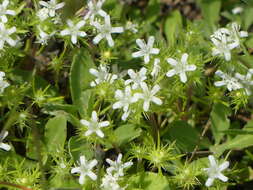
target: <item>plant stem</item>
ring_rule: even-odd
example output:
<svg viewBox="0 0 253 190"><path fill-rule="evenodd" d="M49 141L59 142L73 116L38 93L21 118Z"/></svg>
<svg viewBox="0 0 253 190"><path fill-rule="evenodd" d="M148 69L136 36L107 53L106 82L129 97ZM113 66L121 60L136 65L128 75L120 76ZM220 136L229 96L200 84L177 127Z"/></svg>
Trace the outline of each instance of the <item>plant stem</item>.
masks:
<svg viewBox="0 0 253 190"><path fill-rule="evenodd" d="M0 182L0 186L4 186L17 188L23 190L32 190L32 189L27 187L15 184L7 182Z"/></svg>

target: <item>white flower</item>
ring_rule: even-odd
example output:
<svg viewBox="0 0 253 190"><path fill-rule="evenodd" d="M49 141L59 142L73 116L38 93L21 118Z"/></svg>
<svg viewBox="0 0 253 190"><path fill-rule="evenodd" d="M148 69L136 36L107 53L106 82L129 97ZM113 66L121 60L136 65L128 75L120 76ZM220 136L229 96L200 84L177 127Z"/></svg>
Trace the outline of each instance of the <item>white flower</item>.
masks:
<svg viewBox="0 0 253 190"><path fill-rule="evenodd" d="M97 178L97 177L92 171L93 167L97 165L98 162L95 159L91 161L87 161L85 157L86 156L80 156L80 164L79 162L80 166L78 167L72 168L71 171L72 175L74 173L80 173L79 182L82 186L84 183L86 175L87 176L89 176L92 180L96 180Z"/></svg>
<svg viewBox="0 0 253 190"><path fill-rule="evenodd" d="M252 76L253 74L253 69L249 69L246 75L241 75L243 74L237 73L235 74L235 78L237 78L243 85L247 94L250 95L251 95L251 91L250 86L252 86L253 84Z"/></svg>
<svg viewBox="0 0 253 190"><path fill-rule="evenodd" d="M120 176L124 176L123 170L128 167L132 166L134 164L130 161L131 162L122 163L122 154L120 153L117 158L117 160L113 161L109 159L106 159L106 161L109 165L110 163L110 167L109 167L106 169L107 173L114 174L112 175L118 177Z"/></svg>
<svg viewBox="0 0 253 190"><path fill-rule="evenodd" d="M100 15L100 16L104 17L108 14L106 12L102 10L102 7L105 0L99 0L96 2L93 0L89 0L87 5L88 7L88 11L85 16L84 18L85 20L89 18L91 21L92 22L93 22L96 15Z"/></svg>
<svg viewBox="0 0 253 190"><path fill-rule="evenodd" d="M102 183L100 187L104 190L123 190L126 188L121 188L118 183L117 181L120 179L116 176L114 176L110 173L107 173L102 179Z"/></svg>
<svg viewBox="0 0 253 190"><path fill-rule="evenodd" d="M93 69L94 68L89 69L89 72L93 75L97 77L97 79L96 79L90 83L90 86L94 87L95 86L101 83L105 82L109 82L111 85L118 77L118 76L114 74L109 73L107 67L102 65L100 65L98 69L99 70Z"/></svg>
<svg viewBox="0 0 253 190"><path fill-rule="evenodd" d="M216 178L221 180L221 181L225 182L229 179L221 173L224 170L228 168L229 164L229 162L227 161L224 162L220 165L219 166L215 160L214 156L210 155L208 157L210 163L210 167L208 168L204 168L204 169L207 173L208 174L208 178L205 184L208 188L209 187L213 184L213 182Z"/></svg>
<svg viewBox="0 0 253 190"><path fill-rule="evenodd" d="M226 85L228 90L230 91L235 90L237 90L243 87L241 83L235 78L219 70L218 70L214 73L223 79L221 80L223 81L218 81L214 83L215 87L216 85L217 87Z"/></svg>
<svg viewBox="0 0 253 190"><path fill-rule="evenodd" d="M10 39L10 35L14 33L15 31L16 33L16 27L13 27L9 29L6 29L4 23L0 23L0 50L3 49L5 42L7 42L10 46L14 46L16 45L16 41L11 38Z"/></svg>
<svg viewBox="0 0 253 190"><path fill-rule="evenodd" d="M172 67L173 65L173 69L169 70L166 74L167 77L171 77L175 75L179 75L180 77L181 82L185 83L187 80L186 72L188 71L192 71L196 70L196 66L194 65L188 65L187 61L188 57L188 54L186 53L185 52L182 56L180 61L174 60L176 59L168 58L167 61Z"/></svg>
<svg viewBox="0 0 253 190"><path fill-rule="evenodd" d="M116 90L115 95L115 97L118 101L117 102L113 104L112 108L115 109L123 108L123 111L126 112L129 110L129 106L132 102L133 103L137 101L137 97L136 99L132 94L130 86L126 86L125 89L125 91L123 92L120 90Z"/></svg>
<svg viewBox="0 0 253 190"><path fill-rule="evenodd" d="M76 44L77 42L77 38L78 36L83 37L87 35L84 31L80 31L80 27L81 28L85 25L85 21L82 20L80 21L75 25L74 24L71 20L67 20L68 28L60 32L61 35L64 36L69 35L71 36L71 40L73 44Z"/></svg>
<svg viewBox="0 0 253 190"><path fill-rule="evenodd" d="M102 128L110 125L109 121L105 121L99 122L98 117L96 111L93 111L92 114L92 116L90 121L84 120L85 119L80 120L81 124L88 127L88 129L85 133L85 136L88 136L92 134L92 133L96 133L99 137L103 138L104 136L104 134L101 129Z"/></svg>
<svg viewBox="0 0 253 190"><path fill-rule="evenodd" d="M125 26L125 30L129 30L134 33L137 33L138 31L137 27L138 25L131 22L132 21L127 21L126 25Z"/></svg>
<svg viewBox="0 0 253 190"><path fill-rule="evenodd" d="M240 46L240 38L243 38L248 37L248 32L244 31L240 31L240 25L239 25L235 22L234 21L231 25L231 29L229 31L229 37L228 37L231 42L233 47L237 47Z"/></svg>
<svg viewBox="0 0 253 190"><path fill-rule="evenodd" d="M49 16L49 9L45 8L43 8L39 10L36 14L38 16L41 21L42 21L46 20Z"/></svg>
<svg viewBox="0 0 253 190"><path fill-rule="evenodd" d="M123 27L112 27L111 25L110 16L108 15L107 14L104 18L104 24L102 25L96 21L91 23L93 24L92 25L96 27L96 28L99 32L99 34L93 39L93 43L96 44L97 44L104 38L106 38L107 41L109 46L111 47L114 46L114 42L111 35L113 33L122 33L123 31Z"/></svg>
<svg viewBox="0 0 253 190"><path fill-rule="evenodd" d="M243 12L243 8L241 7L236 7L232 9L232 13L235 14L241 14L239 13Z"/></svg>
<svg viewBox="0 0 253 190"><path fill-rule="evenodd" d="M54 17L55 15L55 11L64 7L65 3L63 2L57 4L57 0L51 0L47 2L43 1L39 1L39 4L43 6L48 9L48 14L50 17Z"/></svg>
<svg viewBox="0 0 253 190"><path fill-rule="evenodd" d="M142 67L139 72L135 73L134 70L130 69L128 70L128 74L130 77L131 78L125 81L125 85L130 85L128 84L133 83L132 88L133 89L137 89L144 80L146 80L147 77L146 76L147 69L143 67Z"/></svg>
<svg viewBox="0 0 253 190"><path fill-rule="evenodd" d="M8 137L8 131L5 131L1 133L0 136L0 148L6 151L9 151L11 148L11 146L7 144L2 142L6 137L7 135Z"/></svg>
<svg viewBox="0 0 253 190"><path fill-rule="evenodd" d="M157 48L153 48L154 40L155 40L154 36L150 36L148 39L148 43L146 44L144 40L140 39L137 39L136 42L137 44L140 48L140 50L136 52L132 53L132 57L136 58L137 57L142 57L143 55L145 64L149 62L150 60L150 54L158 54L160 50Z"/></svg>
<svg viewBox="0 0 253 190"><path fill-rule="evenodd" d="M7 7L9 3L9 0L4 0L2 4L0 6L0 17L3 23L6 23L8 20L6 16L7 15L14 15L16 14L15 11L11 10L8 10Z"/></svg>
<svg viewBox="0 0 253 190"><path fill-rule="evenodd" d="M35 42L42 44L43 45L47 45L48 40L55 34L54 32L50 34L48 34L45 32L39 27L38 28L39 32L39 36L37 36L37 41Z"/></svg>
<svg viewBox="0 0 253 190"><path fill-rule="evenodd" d="M141 82L141 87L143 92L141 93L135 93L134 97L135 96L138 99L143 99L144 101L143 107L144 111L148 111L149 110L150 102L154 102L155 104L160 105L162 104L162 100L155 96L155 95L160 89L159 85L155 85L150 91L146 83L144 81L142 84Z"/></svg>
<svg viewBox="0 0 253 190"><path fill-rule="evenodd" d="M160 63L160 59L156 58L154 61L154 63L153 68L151 72L151 76L155 78L157 77L161 69L161 68L159 64Z"/></svg>
<svg viewBox="0 0 253 190"><path fill-rule="evenodd" d="M9 86L9 83L4 80L5 74L4 72L0 71L0 94L1 94L5 91L3 90Z"/></svg>

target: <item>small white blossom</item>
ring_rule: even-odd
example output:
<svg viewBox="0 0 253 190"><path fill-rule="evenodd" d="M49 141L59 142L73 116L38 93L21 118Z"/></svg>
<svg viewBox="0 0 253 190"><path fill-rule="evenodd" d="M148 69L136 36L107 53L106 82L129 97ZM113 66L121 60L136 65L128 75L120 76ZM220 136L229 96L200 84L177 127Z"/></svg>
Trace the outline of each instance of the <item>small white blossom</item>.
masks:
<svg viewBox="0 0 253 190"><path fill-rule="evenodd" d="M128 30L134 33L137 33L138 31L137 27L138 25L131 22L132 21L127 21L126 25L125 26L125 30Z"/></svg>
<svg viewBox="0 0 253 190"><path fill-rule="evenodd" d="M139 51L132 53L132 57L136 58L137 57L144 57L144 63L147 64L150 60L150 54L158 54L160 50L157 48L153 48L155 38L153 37L155 36L150 36L148 39L147 45L144 40L140 39L137 39L136 42L140 49Z"/></svg>
<svg viewBox="0 0 253 190"><path fill-rule="evenodd" d="M180 61L178 61L172 58L168 58L167 61L172 67L173 65L173 69L169 70L166 74L167 77L171 77L175 75L179 75L181 82L185 83L187 80L186 72L188 71L192 71L196 70L196 66L192 64L193 65L190 65L187 63L188 55L187 53L184 53L182 56Z"/></svg>
<svg viewBox="0 0 253 190"><path fill-rule="evenodd" d="M8 131L5 131L1 133L0 136L0 148L6 151L9 151L11 148L11 146L7 144L2 142L8 135Z"/></svg>
<svg viewBox="0 0 253 190"><path fill-rule="evenodd" d="M70 20L67 20L67 22L68 28L60 32L61 35L64 36L69 35L71 36L71 40L73 44L76 44L77 42L77 38L78 36L83 37L85 37L87 35L84 31L80 31L81 28L85 25L85 21L83 20L79 21L76 25Z"/></svg>
<svg viewBox="0 0 253 190"><path fill-rule="evenodd" d="M237 90L243 87L241 83L235 78L219 70L218 70L214 73L223 79L220 81L215 82L214 85L218 87L223 86L227 86L228 91Z"/></svg>
<svg viewBox="0 0 253 190"><path fill-rule="evenodd" d="M93 69L94 68L89 69L89 72L93 75L97 77L95 80L90 83L90 86L94 87L95 86L101 83L105 82L109 82L111 84L119 77L115 74L112 74L108 72L108 70L106 66L100 65L98 69L99 70Z"/></svg>
<svg viewBox="0 0 253 190"><path fill-rule="evenodd" d="M38 26L39 34L37 37L37 41L35 42L42 44L43 45L47 45L48 41L55 33L54 32L50 34L49 34L45 32L39 27Z"/></svg>
<svg viewBox="0 0 253 190"><path fill-rule="evenodd" d="M114 176L110 173L107 173L102 179L102 183L100 187L104 190L123 190L126 188L121 188L118 183L117 181L120 179L116 176Z"/></svg>
<svg viewBox="0 0 253 190"><path fill-rule="evenodd" d="M243 8L241 7L236 7L232 9L232 13L235 14L239 14L243 12Z"/></svg>
<svg viewBox="0 0 253 190"><path fill-rule="evenodd" d="M130 161L131 162L122 163L122 154L120 153L115 161L109 160L111 159L106 159L106 161L109 165L110 163L110 167L109 167L106 169L107 173L113 174L113 176L120 177L120 176L124 176L124 174L123 170L128 167L132 166L134 164Z"/></svg>
<svg viewBox="0 0 253 190"><path fill-rule="evenodd" d="M109 121L105 121L99 122L99 121L96 111L93 111L92 114L91 120L89 121L83 119L81 120L80 121L82 125L87 126L88 130L85 132L85 136L88 136L92 134L92 133L96 133L99 137L103 138L104 136L104 134L101 129L102 128L110 125Z"/></svg>
<svg viewBox="0 0 253 190"><path fill-rule="evenodd" d="M123 108L123 111L126 112L129 110L129 105L132 103L136 102L138 99L132 95L131 87L126 85L125 90L123 93L121 90L116 90L115 95L115 97L118 101L112 105L113 109L116 109Z"/></svg>
<svg viewBox="0 0 253 190"><path fill-rule="evenodd" d="M214 156L210 155L208 157L210 163L210 167L208 168L204 168L204 169L207 173L208 174L208 178L205 184L208 188L209 187L213 184L213 182L216 178L222 180L220 181L227 182L228 180L228 178L221 173L224 170L228 168L229 164L229 162L227 161L224 162L220 165L219 166L215 160Z"/></svg>
<svg viewBox="0 0 253 190"><path fill-rule="evenodd" d="M5 81L4 76L5 78L5 73L1 71L0 72L0 93L1 95L4 91L6 87L7 88L9 85L9 83Z"/></svg>
<svg viewBox="0 0 253 190"><path fill-rule="evenodd" d="M93 180L96 180L97 178L97 177L92 171L93 167L97 165L97 163L98 163L96 159L89 161L86 160L85 156L80 156L80 161L79 165L81 166L73 168L71 170L72 175L74 173L80 173L79 182L82 186L83 185L85 181L85 177L88 176Z"/></svg>
<svg viewBox="0 0 253 190"><path fill-rule="evenodd" d="M98 0L97 2L93 0L89 0L87 4L88 8L88 12L86 14L84 18L86 21L86 19L90 19L91 21L92 22L93 22L96 15L100 15L100 16L104 17L108 14L106 12L102 10L102 7L105 0Z"/></svg>
<svg viewBox="0 0 253 190"><path fill-rule="evenodd" d="M8 10L7 7L9 3L9 0L5 0L1 3L3 4L0 4L0 17L3 23L6 23L8 20L6 16L7 15L14 15L16 14L15 11L11 10Z"/></svg>
<svg viewBox="0 0 253 190"><path fill-rule="evenodd" d="M160 63L160 59L156 58L154 61L154 63L153 68L151 72L151 76L155 78L157 77L161 69L161 68L159 64Z"/></svg>
<svg viewBox="0 0 253 190"><path fill-rule="evenodd" d="M128 72L129 77L131 78L125 81L125 85L130 85L128 84L133 83L132 88L133 89L137 89L143 81L147 79L146 75L147 69L143 67L142 67L139 72L135 73L133 69L129 69Z"/></svg>
<svg viewBox="0 0 253 190"><path fill-rule="evenodd" d="M160 89L159 85L156 85L150 90L145 82L143 82L142 84L141 82L141 87L143 92L141 93L135 93L134 97L135 96L138 99L143 99L144 101L143 107L144 111L148 111L150 106L150 102L154 102L155 104L160 105L162 104L162 100L155 96L155 95Z"/></svg>
<svg viewBox="0 0 253 190"><path fill-rule="evenodd" d="M252 86L253 84L252 76L253 74L253 69L249 69L246 75L241 75L243 74L237 73L235 74L235 78L236 78L241 82L244 87L247 94L250 95L251 95L251 91L250 86Z"/></svg>
<svg viewBox="0 0 253 190"><path fill-rule="evenodd" d="M111 25L110 16L108 15L107 14L104 18L104 23L103 25L96 21L91 23L93 24L91 25L95 26L99 33L93 40L93 43L96 44L98 44L104 37L107 40L108 44L110 47L114 46L114 42L111 35L113 33L122 33L123 31L123 27L112 27Z"/></svg>
<svg viewBox="0 0 253 190"><path fill-rule="evenodd" d="M231 27L229 31L229 39L232 43L232 46L235 47L239 47L240 45L240 38L243 38L248 37L248 32L246 31L240 31L240 25L239 25L235 22L234 21L231 25Z"/></svg>
<svg viewBox="0 0 253 190"><path fill-rule="evenodd" d="M14 46L16 45L16 41L11 38L10 35L16 32L16 27L13 27L9 29L5 28L5 27L4 23L0 23L0 50L3 49L5 42L7 42L10 46Z"/></svg>
<svg viewBox="0 0 253 190"><path fill-rule="evenodd" d="M55 14L56 10L63 8L65 4L64 2L58 3L57 4L57 0L51 0L47 2L45 1L39 1L39 4L43 6L48 9L48 14L50 17L54 17L56 13Z"/></svg>
<svg viewBox="0 0 253 190"><path fill-rule="evenodd" d="M39 16L40 21L44 21L45 20L48 18L49 18L49 9L45 8L40 9L36 14L38 18Z"/></svg>

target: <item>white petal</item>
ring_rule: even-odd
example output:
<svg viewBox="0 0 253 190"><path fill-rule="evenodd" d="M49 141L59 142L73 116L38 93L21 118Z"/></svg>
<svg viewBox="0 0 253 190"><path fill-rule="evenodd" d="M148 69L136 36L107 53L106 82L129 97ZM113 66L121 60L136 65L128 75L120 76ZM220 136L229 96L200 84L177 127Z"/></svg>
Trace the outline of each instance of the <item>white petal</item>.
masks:
<svg viewBox="0 0 253 190"><path fill-rule="evenodd" d="M169 70L166 74L167 77L171 77L175 75L176 73L177 72L173 69L171 70Z"/></svg>
<svg viewBox="0 0 253 190"><path fill-rule="evenodd" d="M104 121L99 123L99 127L105 127L110 125L110 122L108 121Z"/></svg>
<svg viewBox="0 0 253 190"><path fill-rule="evenodd" d="M133 165L133 162L129 161L131 162L127 162L123 164L124 169L125 168L129 167Z"/></svg>
<svg viewBox="0 0 253 190"><path fill-rule="evenodd" d="M156 97L152 97L151 101L152 99L152 103L153 102L158 105L162 105L162 101L158 98Z"/></svg>
<svg viewBox="0 0 253 190"><path fill-rule="evenodd" d="M219 173L217 177L222 181L225 182L229 181L228 180L228 178L221 173Z"/></svg>
<svg viewBox="0 0 253 190"><path fill-rule="evenodd" d="M145 54L147 55L144 55L144 62L147 63L151 60L150 59L149 54Z"/></svg>
<svg viewBox="0 0 253 190"><path fill-rule="evenodd" d="M75 167L77 168L72 168L71 171L72 175L74 173L80 173L81 172L80 167Z"/></svg>
<svg viewBox="0 0 253 190"><path fill-rule="evenodd" d="M213 155L209 155L208 157L211 167L216 167L217 165L216 161Z"/></svg>
<svg viewBox="0 0 253 190"><path fill-rule="evenodd" d="M144 56L144 53L142 51L138 51L133 53L132 52L132 57L137 58L135 57L140 57Z"/></svg>
<svg viewBox="0 0 253 190"><path fill-rule="evenodd" d="M91 130L88 130L85 132L85 136L89 136L95 131Z"/></svg>
<svg viewBox="0 0 253 190"><path fill-rule="evenodd" d="M12 33L16 32L16 27L11 27L13 28L8 29L8 34L12 34Z"/></svg>
<svg viewBox="0 0 253 190"><path fill-rule="evenodd" d="M75 44L77 43L77 36L76 35L72 35L71 38L72 43Z"/></svg>
<svg viewBox="0 0 253 190"><path fill-rule="evenodd" d="M219 171L222 171L228 168L229 167L229 163L230 162L226 161L219 166Z"/></svg>
<svg viewBox="0 0 253 190"><path fill-rule="evenodd" d="M2 6L6 8L8 6L9 2L9 0L4 0L2 4Z"/></svg>
<svg viewBox="0 0 253 190"><path fill-rule="evenodd" d="M129 115L130 114L129 110L128 112L124 112L121 118L124 122L125 121Z"/></svg>
<svg viewBox="0 0 253 190"><path fill-rule="evenodd" d="M144 82L143 82L139 85L141 85L141 87L145 93L146 92L149 91L147 84Z"/></svg>
<svg viewBox="0 0 253 190"><path fill-rule="evenodd" d="M59 9L63 8L65 4L66 3L62 2L58 4L55 6L56 11L58 9Z"/></svg>
<svg viewBox="0 0 253 190"><path fill-rule="evenodd" d="M230 61L231 59L231 53L230 52L226 52L224 53L225 59L226 61Z"/></svg>
<svg viewBox="0 0 253 190"><path fill-rule="evenodd" d="M9 132L8 131L4 131L4 132L1 139L3 140L4 139L8 136ZM5 76L5 74L1 76L1 77Z"/></svg>
<svg viewBox="0 0 253 190"><path fill-rule="evenodd" d="M209 187L213 184L214 178L208 178L205 184L205 186Z"/></svg>
<svg viewBox="0 0 253 190"><path fill-rule="evenodd" d="M121 163L122 158L122 154L120 153L117 158L117 163Z"/></svg>
<svg viewBox="0 0 253 190"><path fill-rule="evenodd" d="M81 120L80 121L81 124L86 126L90 126L90 122L86 120L83 119Z"/></svg>
<svg viewBox="0 0 253 190"><path fill-rule="evenodd" d="M107 37L106 38L109 46L112 47L114 46L114 42L111 35L109 34L105 36Z"/></svg>
<svg viewBox="0 0 253 190"><path fill-rule="evenodd" d="M95 159L91 161L90 162L88 167L91 169L98 164L98 161Z"/></svg>
<svg viewBox="0 0 253 190"><path fill-rule="evenodd" d="M95 131L98 136L102 138L104 137L104 133L102 131L98 129L98 130Z"/></svg>
<svg viewBox="0 0 253 190"><path fill-rule="evenodd" d="M181 82L185 83L187 81L187 77L185 72L183 72L179 74Z"/></svg>
<svg viewBox="0 0 253 190"><path fill-rule="evenodd" d="M2 14L1 19L3 23L7 23L8 21L7 17L4 15L3 16Z"/></svg>
<svg viewBox="0 0 253 190"><path fill-rule="evenodd" d="M0 49L3 49L4 43L4 41L0 39Z"/></svg>
<svg viewBox="0 0 253 190"><path fill-rule="evenodd" d="M152 95L156 94L160 89L160 86L158 85L156 85L152 88L151 93Z"/></svg>
<svg viewBox="0 0 253 190"><path fill-rule="evenodd" d="M144 101L143 107L144 111L148 111L150 104L150 102L148 101Z"/></svg>
<svg viewBox="0 0 253 190"><path fill-rule="evenodd" d="M51 17L55 17L55 10L51 9L50 11L49 9L49 16Z"/></svg>
<svg viewBox="0 0 253 190"><path fill-rule="evenodd" d="M95 44L98 44L103 38L102 34L98 34L93 40L94 45Z"/></svg>
<svg viewBox="0 0 253 190"><path fill-rule="evenodd" d="M186 53L184 53L181 58L181 62L184 64L187 64L188 54Z"/></svg>
<svg viewBox="0 0 253 190"><path fill-rule="evenodd" d="M115 95L116 98L122 98L124 96L121 90L116 90Z"/></svg>
<svg viewBox="0 0 253 190"><path fill-rule="evenodd" d="M146 46L145 42L141 39L137 39L136 42L137 45L142 49L146 47Z"/></svg>
<svg viewBox="0 0 253 190"><path fill-rule="evenodd" d="M97 177L93 172L89 171L87 174L92 180L96 180L97 178Z"/></svg>
<svg viewBox="0 0 253 190"><path fill-rule="evenodd" d="M85 156L80 156L80 164L82 165L86 165L86 160Z"/></svg>
<svg viewBox="0 0 253 190"><path fill-rule="evenodd" d="M227 84L223 81L218 81L213 84L218 87L226 85Z"/></svg>
<svg viewBox="0 0 253 190"><path fill-rule="evenodd" d="M157 54L161 51L157 48L152 48L150 52L152 54Z"/></svg>
<svg viewBox="0 0 253 190"><path fill-rule="evenodd" d="M4 149L5 151L9 151L11 148L11 146L5 143L0 143L0 148Z"/></svg>
<svg viewBox="0 0 253 190"><path fill-rule="evenodd" d="M89 72L93 75L97 77L98 77L99 73L96 69L91 68L90 70L89 68Z"/></svg>
<svg viewBox="0 0 253 190"><path fill-rule="evenodd" d="M83 185L85 181L85 175L81 174L79 178L79 184Z"/></svg>
<svg viewBox="0 0 253 190"><path fill-rule="evenodd" d="M155 40L154 36L150 36L148 40L148 44L146 44L150 47L153 47L154 41Z"/></svg>
<svg viewBox="0 0 253 190"><path fill-rule="evenodd" d="M84 20L82 20L80 21L76 24L77 29L78 28L79 29L85 25L85 21Z"/></svg>
<svg viewBox="0 0 253 190"><path fill-rule="evenodd" d="M6 40L9 45L11 46L15 46L16 45L16 41L15 41L12 39L8 37Z"/></svg>
<svg viewBox="0 0 253 190"><path fill-rule="evenodd" d="M48 3L47 3L44 1L39 1L39 4L45 7L48 7Z"/></svg>
<svg viewBox="0 0 253 190"><path fill-rule="evenodd" d="M100 9L98 12L99 15L103 17L106 17L108 14L104 11Z"/></svg>
<svg viewBox="0 0 253 190"><path fill-rule="evenodd" d="M248 32L244 31L241 31L240 33L240 37L248 37Z"/></svg>
<svg viewBox="0 0 253 190"><path fill-rule="evenodd" d="M62 31L61 30L60 35L64 36L67 35L71 34L70 33L70 30L68 29L66 29Z"/></svg>
<svg viewBox="0 0 253 190"><path fill-rule="evenodd" d="M192 71L196 70L197 67L194 65L187 65L186 68L187 71Z"/></svg>
<svg viewBox="0 0 253 190"><path fill-rule="evenodd" d="M92 111L92 120L94 121L98 121L98 119L96 111Z"/></svg>
<svg viewBox="0 0 253 190"><path fill-rule="evenodd" d="M79 36L84 37L87 35L84 31L80 31L78 34Z"/></svg>
<svg viewBox="0 0 253 190"><path fill-rule="evenodd" d="M6 13L7 14L11 15L15 15L16 14L15 11L11 10L7 10Z"/></svg>
<svg viewBox="0 0 253 190"><path fill-rule="evenodd" d="M111 31L111 33L122 33L124 31L123 28L124 27L113 27Z"/></svg>
<svg viewBox="0 0 253 190"><path fill-rule="evenodd" d="M170 65L175 66L179 63L174 59L172 58L168 58L167 61Z"/></svg>
<svg viewBox="0 0 253 190"><path fill-rule="evenodd" d="M120 101L115 103L114 103L112 107L113 109L117 109L123 107L123 105Z"/></svg>

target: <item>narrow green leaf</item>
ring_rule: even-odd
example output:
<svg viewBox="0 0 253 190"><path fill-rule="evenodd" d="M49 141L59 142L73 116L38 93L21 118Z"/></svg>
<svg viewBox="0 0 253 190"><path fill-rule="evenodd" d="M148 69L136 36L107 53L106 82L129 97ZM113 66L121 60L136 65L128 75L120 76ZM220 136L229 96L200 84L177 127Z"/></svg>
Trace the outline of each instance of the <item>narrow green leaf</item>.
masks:
<svg viewBox="0 0 253 190"><path fill-rule="evenodd" d="M66 133L67 121L65 116L64 115L60 115L53 118L48 121L45 127L45 141L47 148L48 151L53 153L54 152L55 152L64 148L64 144L66 140Z"/></svg>

